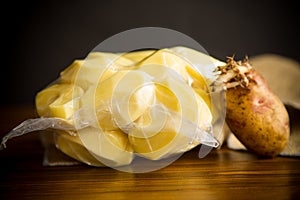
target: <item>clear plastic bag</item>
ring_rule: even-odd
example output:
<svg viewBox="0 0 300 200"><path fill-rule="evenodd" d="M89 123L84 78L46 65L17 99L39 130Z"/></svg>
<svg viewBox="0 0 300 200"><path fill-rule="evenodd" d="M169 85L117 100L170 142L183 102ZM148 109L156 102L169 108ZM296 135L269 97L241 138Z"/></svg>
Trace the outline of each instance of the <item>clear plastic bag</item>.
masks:
<svg viewBox="0 0 300 200"><path fill-rule="evenodd" d="M56 147L67 155L79 161L92 166L108 166L123 171L136 173L153 171L166 166L178 159L183 153L201 145L198 157L203 157L212 149L219 145L218 138L224 122L224 94L220 92L214 92L210 85L214 80L213 68L223 63L207 55L185 47L177 47L168 49L151 50L123 53L92 52L83 60L76 60L62 72L56 81L36 95L36 107L40 118L26 120L4 137L1 145L5 147L6 140L34 131L52 130L55 140Z"/></svg>

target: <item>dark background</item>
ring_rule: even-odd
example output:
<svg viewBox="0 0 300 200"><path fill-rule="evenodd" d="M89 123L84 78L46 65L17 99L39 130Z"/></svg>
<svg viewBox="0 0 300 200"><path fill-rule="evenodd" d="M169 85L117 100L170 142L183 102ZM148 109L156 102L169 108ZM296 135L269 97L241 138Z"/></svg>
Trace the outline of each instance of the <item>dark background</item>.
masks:
<svg viewBox="0 0 300 200"><path fill-rule="evenodd" d="M238 58L242 58L246 54L250 56L266 53L274 53L300 60L299 25L299 16L296 1L265 1L261 0L241 1L198 1L194 0L178 1L144 1L140 0L110 1L48 1L27 1L16 3L15 1L2 5L2 39L1 86L2 96L0 104L34 104L35 94L58 77L60 71L66 67L75 59L84 58L90 50L109 37L120 32L133 28L150 26L170 28L190 36L203 46L211 55L223 60L227 56L235 53Z"/></svg>

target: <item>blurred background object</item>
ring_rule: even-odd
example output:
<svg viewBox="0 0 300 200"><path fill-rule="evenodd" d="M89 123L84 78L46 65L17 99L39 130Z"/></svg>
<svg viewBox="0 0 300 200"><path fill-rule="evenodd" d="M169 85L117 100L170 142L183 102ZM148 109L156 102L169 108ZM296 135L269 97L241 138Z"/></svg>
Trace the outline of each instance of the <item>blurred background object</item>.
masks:
<svg viewBox="0 0 300 200"><path fill-rule="evenodd" d="M56 79L61 71L65 68L75 59L83 58L97 45L104 40L113 35L132 28L149 26L170 28L181 32L191 37L201 44L211 56L224 60L234 53L239 60L246 55L253 56L265 53L274 53L300 61L299 24L299 15L297 10L296 1L267 1L263 0L241 1L211 1L207 0L201 1L192 0L182 1L169 0L161 1L119 0L93 1L52 1L48 0L42 1L31 1L7 3L3 8L8 14L2 16L3 23L2 27L3 41L1 83L2 93L5 98L1 98L0 104L34 104L34 99L37 92Z"/></svg>

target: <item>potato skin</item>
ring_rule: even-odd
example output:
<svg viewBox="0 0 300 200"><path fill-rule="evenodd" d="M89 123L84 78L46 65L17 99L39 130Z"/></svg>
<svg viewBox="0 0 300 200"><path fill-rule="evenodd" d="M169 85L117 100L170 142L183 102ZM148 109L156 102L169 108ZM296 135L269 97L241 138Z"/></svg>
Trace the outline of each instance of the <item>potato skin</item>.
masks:
<svg viewBox="0 0 300 200"><path fill-rule="evenodd" d="M227 89L226 96L226 121L230 129L234 134L246 147L250 151L260 156L273 157L279 154L285 147L288 141L290 133L289 122L289 117L285 107L281 101L268 87L266 82L260 74L252 68L247 75L249 82L247 87L238 86L236 87Z"/></svg>

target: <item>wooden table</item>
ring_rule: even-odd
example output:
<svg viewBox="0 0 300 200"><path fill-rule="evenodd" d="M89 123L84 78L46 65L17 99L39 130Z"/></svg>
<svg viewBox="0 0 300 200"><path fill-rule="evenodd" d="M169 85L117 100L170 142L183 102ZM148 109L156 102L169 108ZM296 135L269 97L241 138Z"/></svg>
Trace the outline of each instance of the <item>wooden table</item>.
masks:
<svg viewBox="0 0 300 200"><path fill-rule="evenodd" d="M34 133L11 140L7 144L7 148L0 152L1 165L0 178L0 199L69 199L73 200L80 199L177 199L293 199L300 199L300 158L277 157L272 159L259 158L249 153L230 150L223 146L220 150L213 150L203 159L197 159L198 148L186 153L171 165L160 170L148 173L134 174L122 172L109 168L97 168L84 165L72 166L48 167L42 166L43 150L37 134ZM1 136L23 120L34 116L34 109L26 106L15 106L13 107L1 107Z"/></svg>

